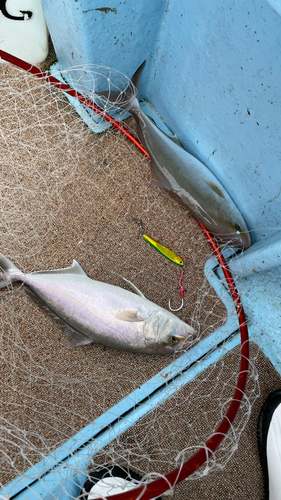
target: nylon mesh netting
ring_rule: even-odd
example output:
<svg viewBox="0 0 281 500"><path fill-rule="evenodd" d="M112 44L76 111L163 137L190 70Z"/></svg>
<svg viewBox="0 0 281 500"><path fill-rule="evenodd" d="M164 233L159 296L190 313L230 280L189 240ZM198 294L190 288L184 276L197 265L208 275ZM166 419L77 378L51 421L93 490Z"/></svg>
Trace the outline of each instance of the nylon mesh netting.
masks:
<svg viewBox="0 0 281 500"><path fill-rule="evenodd" d="M1 253L11 259L23 272L68 267L75 258L91 278L127 288L120 275L133 282L149 299L167 309L170 298L174 307L180 304L179 282L180 270L141 239L137 225L125 219L125 214L132 209L143 222L146 233L182 256L186 263L183 284L186 290L183 308L175 314L195 328L197 335L193 348L226 323L228 313L225 306L232 303L226 287L222 303L204 272L206 262L213 258L208 241L187 209L171 194L150 185L149 161L118 131L112 129L95 135L81 119L63 93L41 80L7 64L0 64L1 82L0 104L1 136L0 153ZM179 374L186 369L186 358L181 362L181 353L164 356L126 353L94 344L69 350L62 325L31 300L20 284L1 290L0 335L0 485L4 486L44 458L176 360ZM198 374L187 384L174 392L168 382L164 387L164 399L104 447L97 446L96 455L89 454L89 466L78 466L84 474L98 465L116 463L151 480L170 471L192 455L214 431L220 422L234 393L240 361L239 346L229 352L223 341L220 346L222 357L208 365L205 357L196 360L190 369L198 368ZM254 346L251 350L249 380L245 396L233 427L217 452L190 479L195 479L226 465L237 447L241 433L247 423L252 405L259 392L255 360L258 351ZM119 88L120 74L108 71L104 76L114 89ZM129 416L117 414L114 423L122 425ZM180 485L173 493L175 499L184 498ZM73 70L63 76L74 85ZM134 132L134 122L131 118L126 121L127 126ZM85 66L84 75L93 78L92 73ZM122 85L130 85L129 81L124 77ZM84 91L81 81L77 90Z"/></svg>

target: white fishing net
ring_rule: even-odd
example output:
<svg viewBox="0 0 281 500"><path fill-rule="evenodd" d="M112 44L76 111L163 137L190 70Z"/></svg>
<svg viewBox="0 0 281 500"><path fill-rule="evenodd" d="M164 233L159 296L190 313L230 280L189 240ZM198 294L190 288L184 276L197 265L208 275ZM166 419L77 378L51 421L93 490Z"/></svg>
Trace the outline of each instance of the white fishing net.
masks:
<svg viewBox="0 0 281 500"><path fill-rule="evenodd" d="M49 498L58 498L64 488L74 497L78 497L82 475L99 466L114 463L135 472L149 481L169 472L189 458L217 428L234 394L240 362L239 334L231 297L221 282L220 298L208 280L219 283L212 270L216 264L208 242L194 219L173 195L150 185L149 162L120 132L112 129L97 136L87 127L63 93L44 81L6 64L0 64L0 109L1 133L0 153L1 253L11 259L23 272L68 267L75 258L91 278L128 288L120 275L130 280L152 301L166 308L171 297L173 308L180 305L179 279L181 270L140 238L137 225L125 219L125 213L132 209L142 220L146 233L182 256L186 263L183 285L186 291L183 309L175 314L195 328L197 337L191 350L182 356L136 355L93 344L68 351L62 325L35 304L20 285L1 290L0 312L0 485L4 486L44 459L44 463L27 473L26 488L41 488ZM237 448L240 436L248 420L252 405L259 392L255 360L259 350L252 344L249 377L245 396L235 422L219 449L190 479L196 479L225 466ZM115 92L131 83L115 72L100 70L98 89L107 81ZM79 91L93 82L93 68L79 68ZM175 499L183 499L183 492L191 491L186 481L172 491ZM56 471L55 489L45 482L49 470ZM75 86L75 69L64 73L64 80ZM211 342L211 334L224 325L224 332ZM78 433L98 419L83 435ZM71 490L66 485L66 475L70 476ZM126 125L133 128L134 122L130 118ZM61 452L48 457L60 447ZM81 448L92 437L91 443ZM38 489L33 494L39 498ZM102 118L95 118L97 125Z"/></svg>

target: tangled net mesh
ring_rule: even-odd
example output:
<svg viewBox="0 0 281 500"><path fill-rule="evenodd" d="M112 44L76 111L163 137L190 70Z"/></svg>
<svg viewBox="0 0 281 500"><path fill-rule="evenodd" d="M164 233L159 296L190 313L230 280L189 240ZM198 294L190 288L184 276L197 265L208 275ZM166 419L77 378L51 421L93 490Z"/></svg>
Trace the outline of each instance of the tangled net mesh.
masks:
<svg viewBox="0 0 281 500"><path fill-rule="evenodd" d="M204 270L206 262L213 257L208 242L194 219L173 195L150 185L149 161L115 129L96 135L86 126L62 92L43 81L7 64L0 64L1 84L0 105L1 135L0 154L1 252L8 257L24 272L68 267L75 258L91 278L126 287L120 275L132 281L150 300L167 309L170 297L175 306L180 300L178 284L180 269L158 253L139 237L137 226L125 220L125 213L132 209L142 219L146 233L184 257L186 267L183 284L186 290L184 306L176 315L193 326L198 334L195 346L224 324L229 313L225 306L232 301L226 289L223 303L210 284ZM1 290L0 379L0 485L4 486L54 451L82 429L112 408L176 360L179 366L178 371L188 374L186 358L181 361L180 353L164 356L131 354L96 345L69 350L61 324L42 311L25 293L21 285ZM88 465L77 466L85 474L98 465L116 463L134 471L150 480L165 474L188 459L217 428L233 396L240 364L240 346L229 351L223 340L220 348L225 355L209 365L203 355L193 362L191 369L198 369L198 375L185 385L175 382L174 388L167 382L164 388L164 400L155 405L132 426L122 427L128 416L115 415L115 422L124 430L109 443L89 450ZM207 463L188 479L195 479L224 466L234 453L259 390L255 359L259 350L252 346L249 376L246 393L234 425L218 450ZM124 90L131 82L116 72L101 72L96 89L109 82L114 91ZM93 68L79 68L78 90L90 97L89 78L93 79ZM64 79L74 87L76 69L63 74ZM183 498L180 486L173 490L174 499ZM130 118L126 125L133 130L134 124ZM75 484L77 471L72 471ZM107 112L113 109L110 103Z"/></svg>

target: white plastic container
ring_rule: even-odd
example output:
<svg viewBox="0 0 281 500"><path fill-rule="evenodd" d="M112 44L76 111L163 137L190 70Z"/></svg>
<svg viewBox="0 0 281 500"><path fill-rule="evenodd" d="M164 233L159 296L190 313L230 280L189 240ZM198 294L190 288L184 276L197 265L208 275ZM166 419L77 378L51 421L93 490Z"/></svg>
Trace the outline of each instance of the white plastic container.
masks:
<svg viewBox="0 0 281 500"><path fill-rule="evenodd" d="M48 31L41 4L41 0L2 0L0 4L0 49L5 51L30 63L34 64L43 62L46 58L48 53Z"/></svg>

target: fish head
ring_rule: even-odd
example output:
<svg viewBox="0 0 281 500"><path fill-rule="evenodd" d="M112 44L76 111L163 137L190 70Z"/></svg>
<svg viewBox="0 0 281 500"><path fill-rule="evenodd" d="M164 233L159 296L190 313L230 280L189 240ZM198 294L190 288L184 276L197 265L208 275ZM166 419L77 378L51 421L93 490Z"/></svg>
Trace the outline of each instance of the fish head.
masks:
<svg viewBox="0 0 281 500"><path fill-rule="evenodd" d="M245 250L251 246L251 240L249 232L245 223L243 219L237 217L235 218L231 218L231 220L227 219L221 219L219 222L219 229L216 233L223 242L242 249Z"/></svg>
<svg viewBox="0 0 281 500"><path fill-rule="evenodd" d="M163 354L171 353L189 348L195 337L195 330L189 325L182 321L173 314L164 310L158 310L150 314L144 323L144 330L143 328L144 338L148 352Z"/></svg>
<svg viewBox="0 0 281 500"><path fill-rule="evenodd" d="M206 170L201 172L202 166L200 161L197 166L202 175L203 182L201 186L202 190L197 193L193 190L192 195L181 194L181 198L189 208L194 217L209 231L220 238L222 242L245 250L251 246L251 240L249 230L242 214L228 193L216 178L212 179L209 171L206 179L203 177L207 175L206 167L203 168Z"/></svg>

